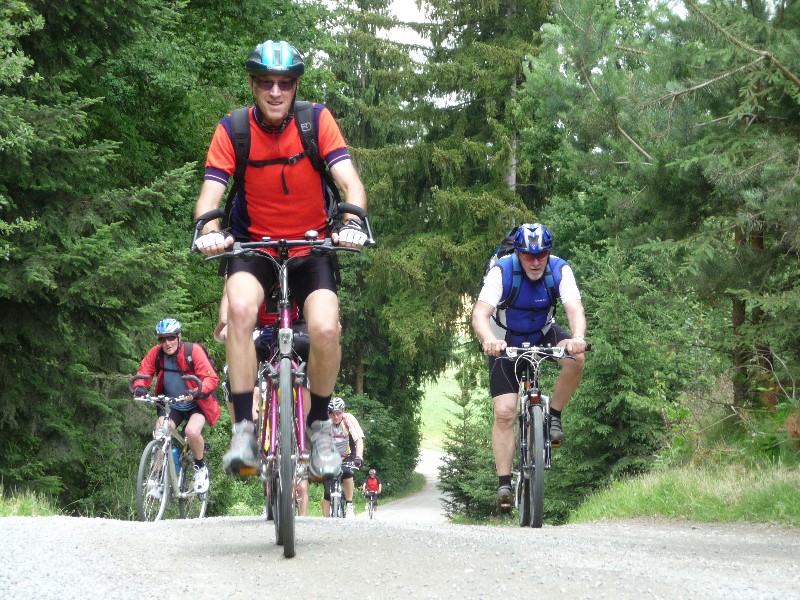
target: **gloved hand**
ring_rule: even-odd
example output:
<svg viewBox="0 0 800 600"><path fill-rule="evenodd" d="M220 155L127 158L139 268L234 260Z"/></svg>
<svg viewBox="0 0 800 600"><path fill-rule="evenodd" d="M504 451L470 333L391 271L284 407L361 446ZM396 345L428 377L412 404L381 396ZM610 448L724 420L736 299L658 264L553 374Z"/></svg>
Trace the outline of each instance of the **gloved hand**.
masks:
<svg viewBox="0 0 800 600"><path fill-rule="evenodd" d="M147 388L143 386L136 386L134 390L134 396L137 397L143 397L147 395Z"/></svg>
<svg viewBox="0 0 800 600"><path fill-rule="evenodd" d="M203 252L204 250L212 248L217 245L221 246L225 246L225 234L219 231L215 231L203 235L197 238L194 245L194 249Z"/></svg>
<svg viewBox="0 0 800 600"><path fill-rule="evenodd" d="M341 227L338 232L340 244L350 244L358 246L362 246L367 239L367 235L363 228L361 221L355 218L351 218L348 222Z"/></svg>
<svg viewBox="0 0 800 600"><path fill-rule="evenodd" d="M363 460L361 457L353 456L350 460L354 465L355 467L360 469L363 465Z"/></svg>

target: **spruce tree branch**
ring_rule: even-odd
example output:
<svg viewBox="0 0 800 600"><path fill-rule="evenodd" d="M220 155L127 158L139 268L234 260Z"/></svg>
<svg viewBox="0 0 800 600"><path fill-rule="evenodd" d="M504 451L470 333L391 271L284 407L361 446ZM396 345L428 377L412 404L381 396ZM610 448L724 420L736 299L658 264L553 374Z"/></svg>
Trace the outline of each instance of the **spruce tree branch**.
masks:
<svg viewBox="0 0 800 600"><path fill-rule="evenodd" d="M693 12L713 29L733 44L749 53L756 55L768 60L790 80L796 86L800 89L800 79L779 62L771 53L752 47L730 33L717 23L708 15L703 11L699 7L693 0L683 0L688 10Z"/></svg>
<svg viewBox="0 0 800 600"><path fill-rule="evenodd" d="M718 82L753 68L753 67L766 58L762 56L752 62L714 78L692 87L687 88L682 90L666 94L658 99L658 103L669 98L672 101L683 95L695 92L710 86Z"/></svg>
<svg viewBox="0 0 800 600"><path fill-rule="evenodd" d="M621 127L615 117L614 122L614 126L617 132L630 144L635 148L637 152L647 159L648 161L652 161L652 157ZM603 106L602 100L594 88L582 61L579 66L579 70L587 86L590 90L600 106Z"/></svg>

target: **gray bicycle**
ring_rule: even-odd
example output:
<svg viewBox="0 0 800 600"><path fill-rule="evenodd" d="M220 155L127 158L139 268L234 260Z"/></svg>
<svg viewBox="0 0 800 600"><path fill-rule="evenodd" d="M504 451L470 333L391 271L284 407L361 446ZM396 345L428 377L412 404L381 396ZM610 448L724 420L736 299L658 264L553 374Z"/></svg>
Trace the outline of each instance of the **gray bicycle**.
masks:
<svg viewBox="0 0 800 600"><path fill-rule="evenodd" d="M165 413L164 424L153 433L154 438L146 445L139 462L137 481L137 513L140 521L156 521L172 516L170 508L173 499L177 499L177 510L179 518L204 518L206 513L209 499L209 491L199 494L194 491L194 477L193 473L194 457L185 437L176 430L169 431L170 403L180 400L162 395L155 396L147 395L138 397L134 395L133 400L146 405L161 406ZM133 381L151 378L137 373L129 382L129 389L133 393ZM182 379L194 381L201 387L201 381L196 376L186 375ZM210 446L206 441L205 450L210 450Z"/></svg>

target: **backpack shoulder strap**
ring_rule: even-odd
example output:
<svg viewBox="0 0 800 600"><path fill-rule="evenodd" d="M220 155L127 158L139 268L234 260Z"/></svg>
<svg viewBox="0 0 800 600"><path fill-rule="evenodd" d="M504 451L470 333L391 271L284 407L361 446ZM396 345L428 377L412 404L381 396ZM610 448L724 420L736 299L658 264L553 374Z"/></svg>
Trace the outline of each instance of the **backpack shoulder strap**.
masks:
<svg viewBox="0 0 800 600"><path fill-rule="evenodd" d="M523 270L516 253L511 253L511 263L512 269L510 274L511 282L510 280L511 286L507 296L498 304L497 308L503 310L514 304L518 296L522 281ZM506 286L507 276L504 271L504 276L503 280L504 284L504 292Z"/></svg>
<svg viewBox="0 0 800 600"><path fill-rule="evenodd" d="M339 192L325 161L322 157L319 145L313 104L308 101L296 101L294 110L295 114L295 121L305 153L314 167L322 176L331 196L330 201L326 197L326 211L330 216L333 212L333 203L338 204L341 200Z"/></svg>
<svg viewBox="0 0 800 600"><path fill-rule="evenodd" d="M549 257L548 259L548 263L545 269L544 278L551 307L557 307L558 296L555 284L555 279Z"/></svg>
<svg viewBox="0 0 800 600"><path fill-rule="evenodd" d="M194 366L192 354L194 345L192 342L183 342L184 351L184 355L189 368L188 373L194 373Z"/></svg>
<svg viewBox="0 0 800 600"><path fill-rule="evenodd" d="M295 116L295 120L304 150L316 170L321 173L327 172L327 166L321 156L314 119L314 111L312 103L308 101L296 101L294 109Z"/></svg>
<svg viewBox="0 0 800 600"><path fill-rule="evenodd" d="M235 170L233 176L233 182L225 202L225 214L223 220L222 228L227 229L234 198L243 184L244 174L249 161L250 139L249 107L243 107L233 111L231 115L231 130L235 159Z"/></svg>
<svg viewBox="0 0 800 600"><path fill-rule="evenodd" d="M164 352L163 347L159 347L156 357L155 362L155 373L156 377L158 377L162 368L163 363L164 359Z"/></svg>

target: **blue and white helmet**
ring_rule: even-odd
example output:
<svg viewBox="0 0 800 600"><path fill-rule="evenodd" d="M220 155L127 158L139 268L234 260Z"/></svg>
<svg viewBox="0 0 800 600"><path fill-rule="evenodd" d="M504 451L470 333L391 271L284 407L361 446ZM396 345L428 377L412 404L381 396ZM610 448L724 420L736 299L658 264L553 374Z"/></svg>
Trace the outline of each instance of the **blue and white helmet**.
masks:
<svg viewBox="0 0 800 600"><path fill-rule="evenodd" d="M553 245L553 236L547 227L539 223L532 224L523 224L518 228L514 238L514 246L517 251L534 254L551 250Z"/></svg>
<svg viewBox="0 0 800 600"><path fill-rule="evenodd" d="M155 329L158 336L168 335L173 334L177 334L181 333L181 323L175 319L169 318L165 318L157 323Z"/></svg>

